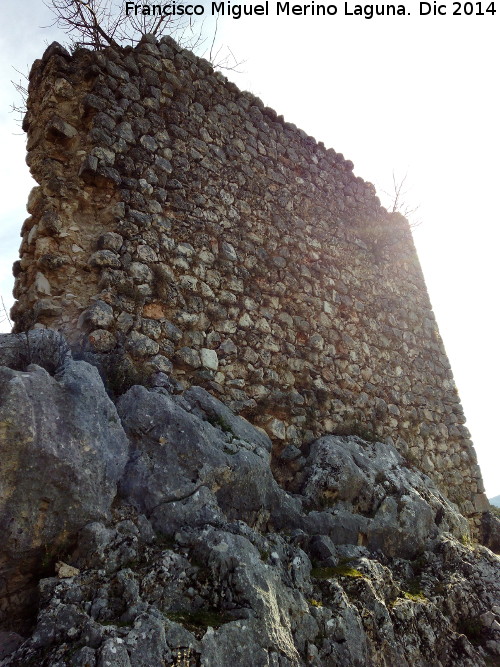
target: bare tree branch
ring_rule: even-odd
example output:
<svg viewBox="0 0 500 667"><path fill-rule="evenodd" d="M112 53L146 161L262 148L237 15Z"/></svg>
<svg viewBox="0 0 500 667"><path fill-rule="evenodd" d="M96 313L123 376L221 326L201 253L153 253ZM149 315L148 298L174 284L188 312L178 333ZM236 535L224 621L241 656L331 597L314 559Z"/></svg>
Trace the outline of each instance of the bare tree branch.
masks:
<svg viewBox="0 0 500 667"><path fill-rule="evenodd" d="M1 303L0 320L0 324L2 324L7 321L9 325L12 330L13 325L4 301L3 297L4 296L0 297ZM3 310L3 315L2 313Z"/></svg>
<svg viewBox="0 0 500 667"><path fill-rule="evenodd" d="M28 88L29 78L28 74L17 69L13 68L21 78L17 81L11 80L12 83L18 96L18 101L14 101L11 105L11 112L17 115L15 121L21 128L26 111L28 95ZM27 65L27 71L29 71L29 67Z"/></svg>
<svg viewBox="0 0 500 667"><path fill-rule="evenodd" d="M116 47L126 43L133 44L139 42L142 36L149 34L159 37L168 34L180 41L193 24L193 17L185 15L168 15L155 11L149 14L135 13L126 14L125 3L121 0L44 0L45 5L49 8L54 16L53 24L62 29L71 39L73 47L82 46L100 50L108 46ZM192 44L184 42L182 46L190 49ZM177 5L183 4L184 0L178 0ZM156 6L150 5L151 10Z"/></svg>
<svg viewBox="0 0 500 667"><path fill-rule="evenodd" d="M399 213L408 219L411 228L417 227L422 223L422 219L415 219L414 217L420 206L412 206L406 201L407 191L405 185L408 174L407 172L401 180L397 179L394 170L392 174L393 186L393 191L391 192L383 191L386 196L389 197L391 202L388 208L393 213Z"/></svg>
<svg viewBox="0 0 500 667"><path fill-rule="evenodd" d="M55 17L52 24L63 30L71 40L69 45L72 50L82 46L100 51L108 46L117 47L128 44L137 44L144 35L151 34L158 38L167 35L171 36L183 47L197 52L203 57L207 57L216 68L234 70L240 65L231 50L222 46L215 50L215 43L217 35L217 20L208 56L201 48L206 40L203 21L199 16L177 13L173 15L167 15L157 9L161 5L151 4L139 5L142 9L136 15L135 10L127 15L126 4L123 0L42 0ZM183 4L188 0L177 0L176 8ZM147 6L148 14L142 13ZM224 48L229 53L223 54Z"/></svg>

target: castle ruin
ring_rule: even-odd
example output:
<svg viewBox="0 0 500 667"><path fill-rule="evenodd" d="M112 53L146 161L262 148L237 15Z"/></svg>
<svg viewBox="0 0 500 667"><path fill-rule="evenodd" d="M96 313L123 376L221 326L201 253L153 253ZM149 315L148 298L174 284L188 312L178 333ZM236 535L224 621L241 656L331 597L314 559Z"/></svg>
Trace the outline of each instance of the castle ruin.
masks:
<svg viewBox="0 0 500 667"><path fill-rule="evenodd" d="M23 225L20 259L14 266L16 303L12 312L16 332L45 327L63 331L76 354L97 360L112 385L147 378L160 384L168 374L183 386L200 385L269 434L273 441L275 461L285 477L300 474L302 446L323 433L354 434L393 442L409 462L423 471L469 516L487 509L481 477L449 363L439 334L407 220L382 208L372 185L353 175L353 164L285 120L251 94L241 91L203 60L164 37L159 43L146 38L135 48L97 52L78 50L71 56L58 45L52 45L34 65L30 76L28 110L23 127L28 133L28 165L38 184L28 199L29 216Z"/></svg>

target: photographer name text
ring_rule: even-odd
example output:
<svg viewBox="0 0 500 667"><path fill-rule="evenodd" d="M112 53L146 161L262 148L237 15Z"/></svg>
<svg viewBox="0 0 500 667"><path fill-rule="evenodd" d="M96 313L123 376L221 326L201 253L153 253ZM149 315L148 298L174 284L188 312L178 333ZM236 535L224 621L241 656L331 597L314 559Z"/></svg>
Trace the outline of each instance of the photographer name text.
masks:
<svg viewBox="0 0 500 667"><path fill-rule="evenodd" d="M322 4L313 2L308 4L294 4L290 2L279 2L271 3L267 1L260 4L234 4L230 2L212 2L208 8L201 4L173 3L168 4L138 3L127 1L123 7L127 16L201 16L208 14L215 16L227 16L237 20L247 16L310 16L323 17L344 16L348 17L352 16L370 19L375 17L402 16L410 16L413 12L420 16L494 16L496 12L495 2L453 2L445 3L424 1L417 3L416 10L412 7L411 13L406 4L356 4L352 2L346 2L335 4Z"/></svg>

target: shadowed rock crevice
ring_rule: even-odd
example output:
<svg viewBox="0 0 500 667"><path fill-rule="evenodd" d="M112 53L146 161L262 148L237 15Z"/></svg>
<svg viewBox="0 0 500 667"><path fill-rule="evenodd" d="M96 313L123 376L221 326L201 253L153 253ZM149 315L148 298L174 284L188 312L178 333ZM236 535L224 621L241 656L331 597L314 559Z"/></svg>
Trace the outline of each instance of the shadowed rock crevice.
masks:
<svg viewBox="0 0 500 667"><path fill-rule="evenodd" d="M52 330L41 330L37 331L30 331L20 334L9 334L0 336L0 361L2 365L18 371L25 371L30 364L35 364L43 368L51 375L55 375L62 370L66 361L71 358L70 348L64 337Z"/></svg>

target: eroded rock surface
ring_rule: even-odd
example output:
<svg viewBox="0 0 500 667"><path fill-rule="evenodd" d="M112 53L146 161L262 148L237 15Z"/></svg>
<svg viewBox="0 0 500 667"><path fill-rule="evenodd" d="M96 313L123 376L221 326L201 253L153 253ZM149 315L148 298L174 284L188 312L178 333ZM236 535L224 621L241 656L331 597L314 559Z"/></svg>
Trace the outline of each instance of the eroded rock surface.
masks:
<svg viewBox="0 0 500 667"><path fill-rule="evenodd" d="M0 392L2 475L1 493L3 612L1 665L84 666L194 665L283 666L470 666L497 664L500 658L500 558L485 547L472 543L467 522L424 474L413 469L390 444L367 442L358 437L325 436L312 443L305 455L300 486L293 494L282 488L271 474L269 437L197 386L181 394L173 383L153 388L133 386L113 406L94 367L65 355L52 373L26 359L26 368L0 368L3 379ZM20 576L38 580L38 599L20 596L7 587Z"/></svg>
<svg viewBox="0 0 500 667"><path fill-rule="evenodd" d="M0 558L0 618L12 619L12 615L32 598L31 580L50 562L56 550L68 547L78 530L90 521L109 518L111 505L128 457L128 442L114 406L107 395L97 370L89 364L71 359L64 340L53 332L30 332L29 338L24 335L0 337L0 364L5 361L19 370L0 365L0 449L1 471L0 502L0 532L2 539Z"/></svg>

